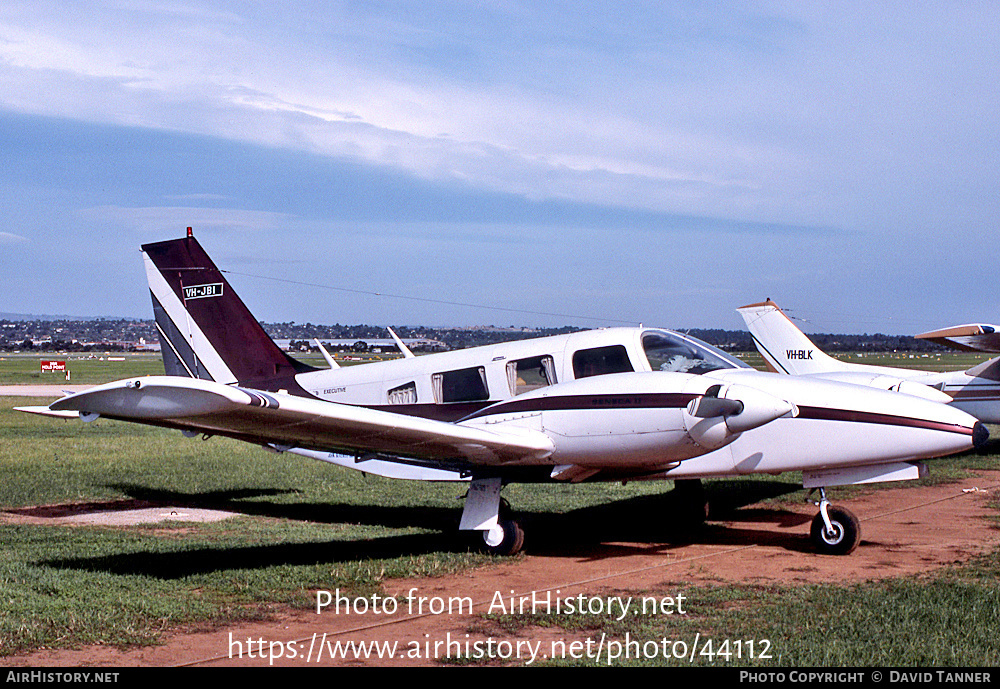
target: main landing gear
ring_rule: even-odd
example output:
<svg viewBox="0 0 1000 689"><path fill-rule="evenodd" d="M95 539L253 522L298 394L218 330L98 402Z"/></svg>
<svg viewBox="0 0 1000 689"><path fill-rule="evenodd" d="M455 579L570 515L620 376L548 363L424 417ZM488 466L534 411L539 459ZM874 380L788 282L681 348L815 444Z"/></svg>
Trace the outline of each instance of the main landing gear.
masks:
<svg viewBox="0 0 1000 689"><path fill-rule="evenodd" d="M845 508L831 505L826 496L825 489L820 487L820 501L814 502L819 508L819 512L812 522L810 534L812 542L821 554L838 555L847 555L854 551L860 543L860 523L856 516Z"/></svg>
<svg viewBox="0 0 1000 689"><path fill-rule="evenodd" d="M523 548L524 532L520 524L515 518L509 504L499 496L503 481L499 478L474 479L470 484L459 528L475 532L473 541L479 550L490 554L507 556L517 554Z"/></svg>
<svg viewBox="0 0 1000 689"><path fill-rule="evenodd" d="M710 510L708 501L701 479L674 479L674 489L668 495L672 501L672 509L682 525L688 528L702 526L708 519Z"/></svg>
<svg viewBox="0 0 1000 689"><path fill-rule="evenodd" d="M510 507L506 500L502 500L498 520L496 525L487 530L477 532L476 545L485 553L504 556L515 555L523 549L524 532L518 520L514 518Z"/></svg>

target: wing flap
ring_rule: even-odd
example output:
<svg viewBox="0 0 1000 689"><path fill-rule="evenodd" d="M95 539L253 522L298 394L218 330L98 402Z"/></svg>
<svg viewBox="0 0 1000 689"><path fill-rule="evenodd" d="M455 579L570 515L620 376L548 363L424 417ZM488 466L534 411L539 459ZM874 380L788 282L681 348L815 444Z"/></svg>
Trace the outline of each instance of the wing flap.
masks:
<svg viewBox="0 0 1000 689"><path fill-rule="evenodd" d="M496 430L413 417L384 411L232 386L194 378L153 376L110 383L57 400L47 408L52 412L81 412L122 420L232 437L247 441L331 452L372 452L431 460L461 460L476 464L543 464L553 451L552 441L542 433L528 429L506 428Z"/></svg>

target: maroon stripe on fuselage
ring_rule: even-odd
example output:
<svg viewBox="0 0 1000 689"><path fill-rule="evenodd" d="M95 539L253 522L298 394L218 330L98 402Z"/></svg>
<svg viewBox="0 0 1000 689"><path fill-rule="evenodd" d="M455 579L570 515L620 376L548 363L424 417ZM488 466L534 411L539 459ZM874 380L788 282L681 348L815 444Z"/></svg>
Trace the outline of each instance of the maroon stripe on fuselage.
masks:
<svg viewBox="0 0 1000 689"><path fill-rule="evenodd" d="M973 428L960 425L933 421L925 419L853 410L847 410L806 406L798 406L799 413L796 418L890 425L920 428L958 433L972 436Z"/></svg>
<svg viewBox="0 0 1000 689"><path fill-rule="evenodd" d="M503 403L499 403L468 416L465 420L491 415L513 413L527 413L558 410L585 410L641 408L681 408L700 395L685 393L624 393L620 394L585 395L554 395L522 400L516 399Z"/></svg>
<svg viewBox="0 0 1000 689"><path fill-rule="evenodd" d="M369 409L388 412L439 421L456 422L468 417L478 411L495 403L495 402L487 401L483 402L455 403L439 404L433 403L397 405L356 405Z"/></svg>
<svg viewBox="0 0 1000 689"><path fill-rule="evenodd" d="M956 400L965 400L992 401L1000 398L1000 387L996 386L987 386L977 389L977 387L970 386L951 391L945 388L944 392Z"/></svg>

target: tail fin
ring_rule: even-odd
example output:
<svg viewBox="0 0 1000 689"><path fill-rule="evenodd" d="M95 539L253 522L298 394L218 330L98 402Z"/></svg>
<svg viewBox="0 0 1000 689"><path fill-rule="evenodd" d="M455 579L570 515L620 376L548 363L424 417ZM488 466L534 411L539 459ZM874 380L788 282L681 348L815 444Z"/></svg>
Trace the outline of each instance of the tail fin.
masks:
<svg viewBox="0 0 1000 689"><path fill-rule="evenodd" d="M186 238L143 245L145 264L166 374L206 379L226 384L237 383L262 389L274 389L295 387L292 383L294 374L315 369L296 361L284 353L266 333L231 287L188 228Z"/></svg>
<svg viewBox="0 0 1000 689"><path fill-rule="evenodd" d="M742 307L737 310L743 318L758 349L770 370L794 375L848 370L850 365L830 357L817 348L781 310L773 301L767 301Z"/></svg>

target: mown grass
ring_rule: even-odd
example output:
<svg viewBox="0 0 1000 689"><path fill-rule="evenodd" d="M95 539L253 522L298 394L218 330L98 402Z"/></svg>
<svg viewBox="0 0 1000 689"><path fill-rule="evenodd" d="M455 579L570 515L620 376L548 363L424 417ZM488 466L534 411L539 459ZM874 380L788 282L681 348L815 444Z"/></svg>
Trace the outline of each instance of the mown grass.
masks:
<svg viewBox="0 0 1000 689"><path fill-rule="evenodd" d="M16 413L11 407L45 403L42 399L0 398L0 507L30 515L30 506L125 500L232 511L242 516L217 523L168 523L122 527L0 524L0 598L6 609L0 620L0 656L38 649L92 643L125 645L155 643L164 629L260 618L278 605L309 607L313 590L339 588L363 596L375 591L385 578L438 575L491 564L492 559L471 550L456 530L465 485L392 481L224 439L186 439L177 432L100 419L89 424ZM511 486L508 494L524 517L555 539L576 518L604 523L603 505L624 504L611 520L637 520L644 506L630 504L634 498L656 500L663 484L568 486Z"/></svg>
<svg viewBox="0 0 1000 689"><path fill-rule="evenodd" d="M34 385L97 384L135 376L152 375L162 375L164 370L160 354L140 353L60 354L56 353L38 354L21 354L0 355L0 385L30 384ZM69 380L62 372L40 372L40 362L44 360L54 360L65 361L70 374Z"/></svg>
<svg viewBox="0 0 1000 689"><path fill-rule="evenodd" d="M667 582L646 591L602 591L600 596L685 596L686 614L660 615L556 614L486 615L469 629L469 633L530 639L534 627L565 629L567 638L590 643L593 651L604 636L604 653L562 658L545 660L550 665L826 667L993 667L1000 656L997 632L1000 609L1000 548L972 560L924 575L851 584L692 585L685 582ZM705 487L717 516L756 501L775 504L775 509L807 497L797 477L789 474L776 481L759 478L708 482ZM931 462L931 475L918 481L890 484L894 488L945 483L969 476L972 471L999 469L1000 440L994 439L982 450ZM877 485L835 488L830 494L838 499L882 489ZM1000 528L1000 496L992 496L989 505L995 511L994 528ZM752 569L754 552L747 553L747 567Z"/></svg>
<svg viewBox="0 0 1000 689"><path fill-rule="evenodd" d="M22 353L0 355L0 385L25 384L97 384L136 376L162 375L164 371L160 355L152 353L99 353L95 354L63 353ZM845 362L933 371L945 371L966 370L988 359L990 355L965 352L945 352L928 355L889 352L860 355L851 353L833 355ZM69 381L62 373L40 371L41 360L65 360L70 373ZM295 358L317 368L326 368L327 365L320 355L312 353L294 353ZM762 371L766 368L762 357L756 352L744 352L736 355L751 366ZM341 360L340 366L360 365L367 361ZM371 360L379 360L372 355Z"/></svg>
<svg viewBox="0 0 1000 689"><path fill-rule="evenodd" d="M70 385L85 384L92 385L139 376L164 375L164 368L160 354L147 352L61 353L20 353L0 353L0 385ZM295 358L317 368L326 368L327 364L320 355L309 353L295 353ZM62 372L41 371L41 362L50 360L65 361L69 378ZM357 365L382 359L369 354L365 360L340 361L341 366Z"/></svg>
<svg viewBox="0 0 1000 689"><path fill-rule="evenodd" d="M135 644L155 642L163 628L260 617L276 604L309 606L308 591L319 588L339 588L363 593L375 590L385 577L433 575L484 564L489 559L458 545L450 536L465 487L391 482L288 455L277 455L227 439L189 440L175 432L103 420L88 425L15 413L11 407L44 400L0 399L0 506L6 509L84 501L131 500L234 511L242 516L213 524L164 522L153 526L107 527L0 524L0 599L5 607L0 619L0 655L24 652L34 648L92 643Z"/></svg>

